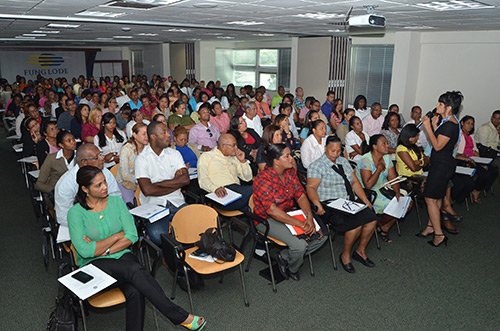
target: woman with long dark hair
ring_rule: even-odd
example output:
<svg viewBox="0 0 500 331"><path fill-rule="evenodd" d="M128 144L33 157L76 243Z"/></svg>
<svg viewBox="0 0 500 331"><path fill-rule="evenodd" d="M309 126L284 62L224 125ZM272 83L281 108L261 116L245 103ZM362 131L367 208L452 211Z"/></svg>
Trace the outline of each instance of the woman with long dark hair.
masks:
<svg viewBox="0 0 500 331"><path fill-rule="evenodd" d="M230 132L236 139L237 143L237 147L245 153L245 158L251 162L253 165L256 160L257 151L261 144L261 139L259 135L252 129L248 128L246 122L243 117L236 117L236 116L231 119L230 124ZM251 169L256 171L256 170L256 166Z"/></svg>
<svg viewBox="0 0 500 331"><path fill-rule="evenodd" d="M440 96L436 108L436 114L431 120L428 116L424 116L422 120L424 129L426 131L429 142L432 146L431 161L431 165L424 190L425 199L429 216L429 221L426 227L421 233L423 237L433 234L433 239L427 242L432 246L437 247L444 243L446 246L448 239L443 232L441 226L441 216L440 212L442 204L443 198L445 196L448 183L455 174L456 161L453 155L454 148L459 138L459 126L457 116L461 103L463 99L463 95L457 91L448 91Z"/></svg>
<svg viewBox="0 0 500 331"><path fill-rule="evenodd" d="M102 124L99 132L94 138L94 144L101 149L104 155L105 167L108 168L112 167L115 164L121 162L119 157L123 144L126 142L125 133L117 128L115 115L111 113L105 113L102 118Z"/></svg>
<svg viewBox="0 0 500 331"><path fill-rule="evenodd" d="M80 104L76 109L74 118L71 121L71 132L75 138L76 139L81 139L81 134L83 126L84 125L88 122L89 112L90 114L90 108L88 105L84 104Z"/></svg>
<svg viewBox="0 0 500 331"><path fill-rule="evenodd" d="M382 125L382 129L380 133L384 135L388 141L389 145L389 153L391 154L395 153L398 143L398 139L400 132L399 128L400 126L400 114L393 112L389 112L385 117Z"/></svg>
<svg viewBox="0 0 500 331"><path fill-rule="evenodd" d="M320 119L310 123L310 127L309 136L305 140L300 149L302 165L307 169L308 166L317 159L324 153L325 144L326 140L326 124Z"/></svg>
<svg viewBox="0 0 500 331"><path fill-rule="evenodd" d="M349 131L345 137L345 146L350 160L357 161L367 152L368 148L368 143L370 138L368 134L363 130L363 123L358 116L352 116L349 121Z"/></svg>
<svg viewBox="0 0 500 331"><path fill-rule="evenodd" d="M68 223L71 240L76 250L76 260L79 267L91 263L117 280L120 288L126 297L126 330L143 330L145 305L144 298L148 298L153 305L157 309L175 325L181 325L190 330L201 330L206 322L204 318L190 314L170 301L159 284L139 262L136 256L130 251L130 246L138 240L138 236L134 221L121 197L108 195L108 190L105 177L100 169L92 166L84 166L77 171L78 192L76 198L76 204L68 211Z"/></svg>

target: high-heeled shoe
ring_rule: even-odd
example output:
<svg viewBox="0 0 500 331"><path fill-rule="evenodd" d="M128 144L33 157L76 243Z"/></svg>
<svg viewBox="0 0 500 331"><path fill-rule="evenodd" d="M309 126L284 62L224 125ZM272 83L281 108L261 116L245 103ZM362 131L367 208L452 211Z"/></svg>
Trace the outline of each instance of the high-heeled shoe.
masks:
<svg viewBox="0 0 500 331"><path fill-rule="evenodd" d="M438 247L442 244L444 243L445 246L447 246L448 238L446 235L442 234L435 234L434 232L433 240L428 241L428 245L429 244L434 247ZM437 237L444 237L444 239L440 242L437 244L434 243L434 238Z"/></svg>
<svg viewBox="0 0 500 331"><path fill-rule="evenodd" d="M448 221L456 222L460 222L463 221L463 216L457 215L453 215L448 213L444 211L441 211L441 220Z"/></svg>
<svg viewBox="0 0 500 331"><path fill-rule="evenodd" d="M420 238L425 238L429 236L430 235L434 234L434 231L430 232L424 235L422 232L417 233L416 236ZM433 228L433 226L431 225L427 225L425 229L424 230L427 228Z"/></svg>

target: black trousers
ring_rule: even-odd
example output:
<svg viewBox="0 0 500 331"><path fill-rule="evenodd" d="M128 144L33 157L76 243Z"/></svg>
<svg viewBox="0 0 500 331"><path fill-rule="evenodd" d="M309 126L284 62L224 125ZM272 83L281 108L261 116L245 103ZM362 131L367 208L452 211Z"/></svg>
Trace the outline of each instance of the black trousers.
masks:
<svg viewBox="0 0 500 331"><path fill-rule="evenodd" d="M99 268L113 277L118 280L118 285L123 292L126 298L126 331L133 331L143 330L145 309L145 297L166 317L174 324L178 325L186 320L189 314L183 309L170 301L156 280L144 268L138 261L136 256L131 253L126 253L120 259L103 258L92 261L92 264Z"/></svg>

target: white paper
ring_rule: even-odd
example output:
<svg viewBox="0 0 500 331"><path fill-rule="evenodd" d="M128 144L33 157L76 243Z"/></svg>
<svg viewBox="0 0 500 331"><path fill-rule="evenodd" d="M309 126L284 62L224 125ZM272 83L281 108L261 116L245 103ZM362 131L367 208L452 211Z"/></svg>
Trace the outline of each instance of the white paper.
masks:
<svg viewBox="0 0 500 331"><path fill-rule="evenodd" d="M455 172L458 174L462 174L472 176L475 174L476 170L475 168L464 167L462 166L457 166Z"/></svg>
<svg viewBox="0 0 500 331"><path fill-rule="evenodd" d="M405 197L401 196L398 202L395 196L393 199L392 199L384 210L384 214L398 218L398 219L403 218L408 210L411 201L411 197Z"/></svg>
<svg viewBox="0 0 500 331"><path fill-rule="evenodd" d="M162 206L151 204L140 204L142 205L130 210L130 214L143 218L148 219L151 224L163 218L169 214L169 209Z"/></svg>
<svg viewBox="0 0 500 331"><path fill-rule="evenodd" d="M38 161L37 157L35 156L30 156L22 158L18 160L17 161L17 162L32 163L34 163Z"/></svg>
<svg viewBox="0 0 500 331"><path fill-rule="evenodd" d="M17 153L21 153L23 150L23 143L18 143L20 144L16 144L12 146L13 150Z"/></svg>
<svg viewBox="0 0 500 331"><path fill-rule="evenodd" d="M69 229L67 225L60 224L58 230L56 241L57 243L61 243L66 242L71 240L70 238Z"/></svg>
<svg viewBox="0 0 500 331"><path fill-rule="evenodd" d="M22 137L15 135L10 136L6 137L7 140L18 140Z"/></svg>
<svg viewBox="0 0 500 331"><path fill-rule="evenodd" d="M197 256L192 254L195 252L193 252L189 254L189 257L195 259L211 263L213 263L217 260L212 256L210 255L202 256Z"/></svg>
<svg viewBox="0 0 500 331"><path fill-rule="evenodd" d="M115 279L103 271L91 264L89 264L72 272L58 279L58 281L70 290L81 299L84 300L101 291L116 282L116 279ZM71 276L80 271L82 271L92 276L94 278L87 283L83 283L76 279Z"/></svg>
<svg viewBox="0 0 500 331"><path fill-rule="evenodd" d="M484 164L489 164L494 160L491 158L479 157L475 156L473 156L469 157L477 163Z"/></svg>
<svg viewBox="0 0 500 331"><path fill-rule="evenodd" d="M27 173L33 177L33 178L37 179L39 177L40 171L41 170L32 170L34 171L30 171Z"/></svg>
<svg viewBox="0 0 500 331"><path fill-rule="evenodd" d="M352 201L340 198L333 201L328 204L327 206L331 208L351 214L356 214L367 207L365 204L359 203ZM344 204L348 204L349 208L344 208ZM351 210L348 209L350 208Z"/></svg>
<svg viewBox="0 0 500 331"><path fill-rule="evenodd" d="M305 215L303 211L299 209L300 210L291 211L287 212L288 215L293 217L297 215L303 215L304 218L306 218ZM297 235L297 233L295 229L292 225L288 224L285 224L287 228L288 228L292 235ZM320 230L320 226L319 225L315 219L313 219L315 226L315 230L318 231Z"/></svg>
<svg viewBox="0 0 500 331"><path fill-rule="evenodd" d="M211 193L204 195L208 198L224 206L226 206L231 203L241 198L242 196L241 194L227 188L225 188L225 189L227 193L225 197L219 198L215 193Z"/></svg>
<svg viewBox="0 0 500 331"><path fill-rule="evenodd" d="M197 179L198 177L197 168L188 168L188 170L189 176L191 180L193 179Z"/></svg>
<svg viewBox="0 0 500 331"><path fill-rule="evenodd" d="M129 97L125 95L126 96L121 96L116 98L117 103L119 108L123 107L122 106L130 101L130 98Z"/></svg>

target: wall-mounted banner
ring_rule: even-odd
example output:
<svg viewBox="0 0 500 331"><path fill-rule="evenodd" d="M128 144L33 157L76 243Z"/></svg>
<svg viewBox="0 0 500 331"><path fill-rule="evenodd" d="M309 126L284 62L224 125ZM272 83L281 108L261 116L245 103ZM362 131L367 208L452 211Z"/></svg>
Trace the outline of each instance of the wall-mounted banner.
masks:
<svg viewBox="0 0 500 331"><path fill-rule="evenodd" d="M28 80L35 80L39 73L44 77L49 78L65 77L69 80L73 77L77 77L82 74L85 75L85 51L68 52L34 51L5 51L0 53L0 69L1 76L11 82L15 80L16 75L24 76Z"/></svg>

